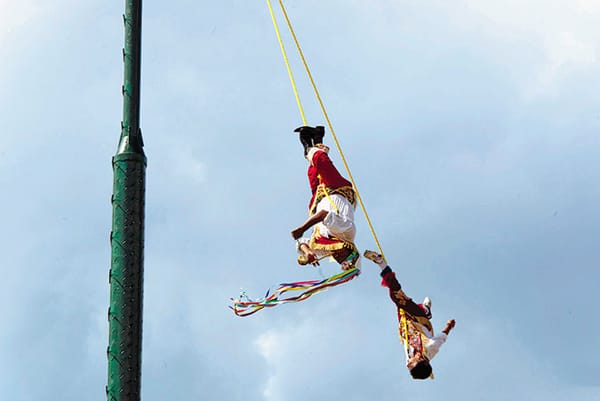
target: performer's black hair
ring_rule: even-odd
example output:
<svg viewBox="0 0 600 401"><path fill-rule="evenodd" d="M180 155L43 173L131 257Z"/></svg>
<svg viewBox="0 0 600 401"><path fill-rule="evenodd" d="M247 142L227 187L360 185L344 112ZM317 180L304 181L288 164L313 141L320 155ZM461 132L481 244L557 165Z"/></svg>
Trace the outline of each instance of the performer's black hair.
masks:
<svg viewBox="0 0 600 401"><path fill-rule="evenodd" d="M410 371L411 376L415 379L425 379L429 378L432 372L432 368L428 360L420 360Z"/></svg>

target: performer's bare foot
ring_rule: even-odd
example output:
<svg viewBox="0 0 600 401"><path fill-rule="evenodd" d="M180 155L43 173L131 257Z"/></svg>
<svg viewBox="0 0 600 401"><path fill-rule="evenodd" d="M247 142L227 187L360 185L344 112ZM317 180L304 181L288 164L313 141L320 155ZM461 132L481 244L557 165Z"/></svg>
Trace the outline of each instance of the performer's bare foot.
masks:
<svg viewBox="0 0 600 401"><path fill-rule="evenodd" d="M346 271L352 269L354 266L352 262L348 261L344 261L341 265L341 269L344 271Z"/></svg>
<svg viewBox="0 0 600 401"><path fill-rule="evenodd" d="M319 259L317 256L310 248L307 244L301 244L300 247L300 251L304 254L299 256L297 260L300 265L304 265L311 264L314 266L319 266Z"/></svg>
<svg viewBox="0 0 600 401"><path fill-rule="evenodd" d="M353 251L349 251L346 255L344 259L340 264L343 271L346 271L351 269L357 267L357 262L360 256L357 252Z"/></svg>
<svg viewBox="0 0 600 401"><path fill-rule="evenodd" d="M375 264L379 265L381 269L385 268L386 264L386 262L382 255L373 251L369 250L365 250L364 255L366 259L372 260Z"/></svg>

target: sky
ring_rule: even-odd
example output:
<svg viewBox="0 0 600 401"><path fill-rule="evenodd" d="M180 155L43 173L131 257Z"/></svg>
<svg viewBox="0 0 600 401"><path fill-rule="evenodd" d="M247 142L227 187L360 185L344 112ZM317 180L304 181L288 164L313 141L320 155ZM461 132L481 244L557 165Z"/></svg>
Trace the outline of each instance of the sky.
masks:
<svg viewBox="0 0 600 401"><path fill-rule="evenodd" d="M435 380L413 382L405 368L395 311L373 263L364 261L360 278L296 304L282 305L245 318L236 317L227 307L242 288L255 297L281 282L316 279L338 272L335 263L323 263L320 269L298 266L290 231L304 221L310 193L302 149L292 129L302 125L265 1L225 0L217 2L176 0L143 2L141 121L147 159L142 395L144 401L312 401L323 400L600 401L600 323L596 312L600 261L600 24L600 0L485 0L427 1L287 0L285 4L386 258L410 297L433 299L433 326L439 331L448 319L456 319L456 327L433 362ZM0 187L2 271L0 350L0 401L94 401L106 398L112 173L111 160L117 149L122 109L123 2L59 0L0 0ZM288 34L283 35L310 126L325 123ZM377 249L362 212L357 211L359 249ZM331 159L342 169L339 152L332 146ZM333 145L330 131L324 143Z"/></svg>

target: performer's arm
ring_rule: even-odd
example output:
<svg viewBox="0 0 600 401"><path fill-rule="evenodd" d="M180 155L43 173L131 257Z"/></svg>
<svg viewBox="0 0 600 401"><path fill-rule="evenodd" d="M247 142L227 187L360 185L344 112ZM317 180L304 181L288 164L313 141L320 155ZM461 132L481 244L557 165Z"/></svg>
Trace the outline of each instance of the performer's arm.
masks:
<svg viewBox="0 0 600 401"><path fill-rule="evenodd" d="M445 342L447 338L447 334L446 333L442 333L430 339L428 344L427 345L427 357L431 360L439 351L441 347Z"/></svg>
<svg viewBox="0 0 600 401"><path fill-rule="evenodd" d="M291 236L295 239L301 238L304 233L308 229L318 223L324 220L328 213L328 210L322 210L310 216L301 226L291 231Z"/></svg>
<svg viewBox="0 0 600 401"><path fill-rule="evenodd" d="M432 338L427 346L427 353L429 358L432 359L438 352L440 348L445 342L450 331L454 328L455 324L455 320L453 319L447 322L441 334L437 335Z"/></svg>

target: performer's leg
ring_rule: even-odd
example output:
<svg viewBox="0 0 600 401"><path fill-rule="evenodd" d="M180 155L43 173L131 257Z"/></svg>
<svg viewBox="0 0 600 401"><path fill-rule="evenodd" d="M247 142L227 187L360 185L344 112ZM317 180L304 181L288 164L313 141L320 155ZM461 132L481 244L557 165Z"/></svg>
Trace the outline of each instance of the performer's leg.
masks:
<svg viewBox="0 0 600 401"><path fill-rule="evenodd" d="M411 298L405 305L403 309L408 313L416 317L424 317L429 318L428 314L417 304L413 302Z"/></svg>

